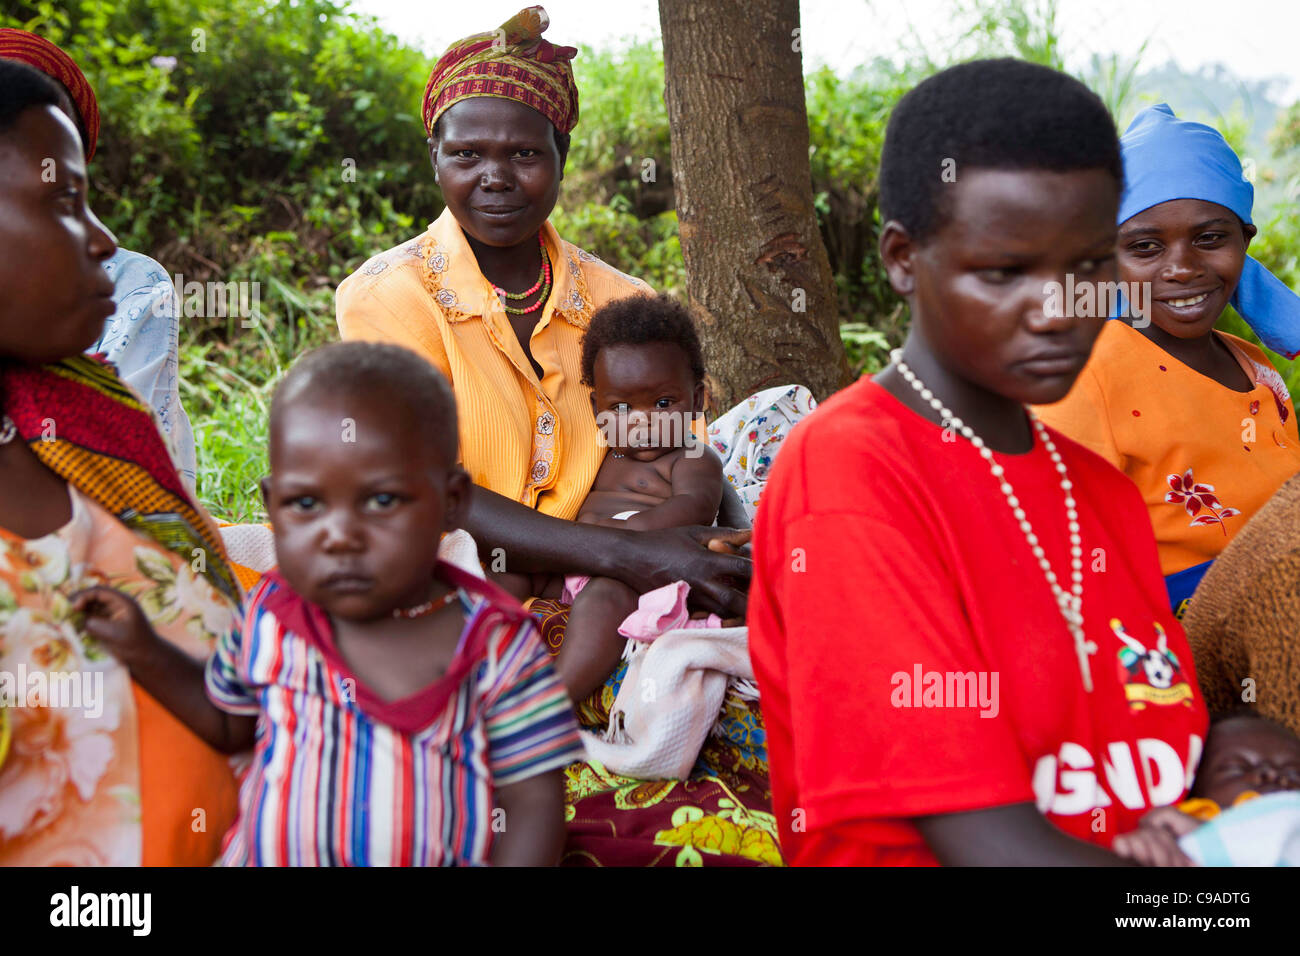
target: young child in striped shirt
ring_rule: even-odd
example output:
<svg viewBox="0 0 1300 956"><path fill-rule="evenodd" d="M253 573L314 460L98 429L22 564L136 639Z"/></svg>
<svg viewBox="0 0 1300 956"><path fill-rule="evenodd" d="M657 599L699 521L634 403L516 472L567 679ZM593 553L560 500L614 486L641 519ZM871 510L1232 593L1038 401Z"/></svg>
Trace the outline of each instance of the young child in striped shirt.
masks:
<svg viewBox="0 0 1300 956"><path fill-rule="evenodd" d="M248 599L242 629L223 637L205 668L156 637L132 599L108 588L92 589L77 598L89 632L130 668L133 678L214 747L232 753L254 748L252 762L240 791L240 816L226 838L222 861L229 865L323 865L556 864L565 839L561 767L584 756L570 704L529 615L504 591L437 559L439 539L466 510L473 485L458 463L454 398L446 381L418 355L390 344L348 343L325 346L298 362L275 393L270 420L270 475L261 486L275 534L279 569L264 576Z"/></svg>

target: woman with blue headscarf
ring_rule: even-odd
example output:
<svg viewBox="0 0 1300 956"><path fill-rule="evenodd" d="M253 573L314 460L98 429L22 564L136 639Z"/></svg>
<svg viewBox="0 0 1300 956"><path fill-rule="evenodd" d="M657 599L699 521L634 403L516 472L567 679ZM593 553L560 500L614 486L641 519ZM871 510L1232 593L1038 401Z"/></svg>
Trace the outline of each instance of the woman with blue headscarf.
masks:
<svg viewBox="0 0 1300 956"><path fill-rule="evenodd" d="M1110 460L1138 485L1147 503L1172 605L1180 617L1203 574L1236 533L1300 467L1300 442L1293 404L1282 379L1259 347L1213 328L1230 303L1269 347L1292 358L1300 351L1300 299L1246 252L1257 230L1251 219L1254 192L1235 153L1216 129L1177 118L1169 106L1162 104L1141 111L1121 139L1126 183L1119 214L1118 267L1124 294L1119 318L1107 323L1082 374L1065 400L1037 410L1044 421ZM1099 289L1089 303L1109 300Z"/></svg>

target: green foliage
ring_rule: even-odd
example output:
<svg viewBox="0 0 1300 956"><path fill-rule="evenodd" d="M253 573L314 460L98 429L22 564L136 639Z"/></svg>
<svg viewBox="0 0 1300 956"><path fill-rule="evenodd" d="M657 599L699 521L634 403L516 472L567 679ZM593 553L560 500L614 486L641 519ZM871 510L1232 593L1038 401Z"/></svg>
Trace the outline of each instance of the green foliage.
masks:
<svg viewBox="0 0 1300 956"><path fill-rule="evenodd" d="M879 59L844 78L824 67L808 75L805 85L810 138L810 163L820 227L836 278L841 315L847 322L870 323L896 333L889 316L896 315L899 303L880 267L876 250L879 230L877 173L888 117L895 103L914 83L908 74Z"/></svg>
<svg viewBox="0 0 1300 956"><path fill-rule="evenodd" d="M254 238L275 230L294 230L299 239L281 274L342 276L346 264L374 253L377 240L411 233L414 213L437 210L436 194L427 169L418 105L428 67L426 59L331 0L299 0L295 4L244 0L197 6L181 0L79 0L59 5L44 1L5 5L5 22L29 26L74 52L101 100L101 145L91 172L101 216L126 247L153 252L171 268L203 281L244 260ZM355 183L347 180L348 161L355 169Z"/></svg>
<svg viewBox="0 0 1300 956"><path fill-rule="evenodd" d="M615 50L594 50L584 46L573 62L576 82L580 93L580 120L575 130L566 170L565 199L601 203L618 195L629 201L630 207L639 207L644 193L667 191L667 201L671 205L671 182L665 174L671 167L669 126L664 98L664 67L661 45L648 40ZM654 161L654 184L641 179L644 160Z"/></svg>
<svg viewBox="0 0 1300 956"><path fill-rule="evenodd" d="M959 62L980 58L1011 56L1060 70L1066 70L1061 47L1062 36L1057 21L1058 0L959 0L954 5L952 20L955 26L956 41L937 56L920 44L913 55L913 68L927 75Z"/></svg>
<svg viewBox="0 0 1300 956"><path fill-rule="evenodd" d="M607 204L589 202L578 206L572 213L558 206L551 220L559 233L571 241L578 242L574 237L581 237L579 244L622 272L633 268L638 276L657 290L685 296L685 271L678 236L676 213L670 211L645 219L639 219L629 211L629 203L623 196L617 195Z"/></svg>
<svg viewBox="0 0 1300 956"><path fill-rule="evenodd" d="M270 401L275 385L297 356L305 351L336 339L332 289L324 286L304 293L274 278L262 290L262 309L251 317L246 330L242 321L234 318L229 335L201 337L189 332L182 339L178 377L182 402L190 416L199 453L197 474L200 498L215 516L233 522L265 521L258 483L267 472L267 430Z"/></svg>
<svg viewBox="0 0 1300 956"><path fill-rule="evenodd" d="M889 361L890 341L883 332L866 323L841 323L840 332L855 377L880 371Z"/></svg>

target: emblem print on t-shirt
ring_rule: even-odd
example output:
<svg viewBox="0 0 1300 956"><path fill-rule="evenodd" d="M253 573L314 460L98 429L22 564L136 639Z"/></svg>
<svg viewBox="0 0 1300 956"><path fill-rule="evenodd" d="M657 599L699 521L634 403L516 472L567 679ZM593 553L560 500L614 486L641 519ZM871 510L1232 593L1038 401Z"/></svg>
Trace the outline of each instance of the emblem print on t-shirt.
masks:
<svg viewBox="0 0 1300 956"><path fill-rule="evenodd" d="M1111 629L1123 645L1118 651L1119 677L1132 710L1143 710L1148 705L1165 706L1181 703L1188 708L1192 706L1193 693L1190 684L1184 679L1178 658L1167 646L1166 632L1158 622L1152 622L1157 639L1155 648L1148 648L1127 633L1123 624L1117 617L1110 620Z"/></svg>

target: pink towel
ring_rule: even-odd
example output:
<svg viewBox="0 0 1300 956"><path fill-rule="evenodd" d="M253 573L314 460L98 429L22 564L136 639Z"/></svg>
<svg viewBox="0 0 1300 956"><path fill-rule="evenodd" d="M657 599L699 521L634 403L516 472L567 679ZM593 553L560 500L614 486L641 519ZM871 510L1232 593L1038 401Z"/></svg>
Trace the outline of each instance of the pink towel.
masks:
<svg viewBox="0 0 1300 956"><path fill-rule="evenodd" d="M609 727L603 735L581 731L589 757L612 772L640 779L687 779L704 743L717 721L729 683L739 681L741 686L752 687L753 674L748 652L746 626L727 628L698 628L670 630L652 643L636 643L626 673L611 710Z"/></svg>
<svg viewBox="0 0 1300 956"><path fill-rule="evenodd" d="M619 627L619 634L633 640L648 642L668 631L683 628L718 628L722 619L714 613L703 619L691 619L686 607L690 586L682 580L653 590L640 596L637 609L627 616ZM589 576L571 576L565 577L565 588L561 600L570 604L590 580Z"/></svg>

